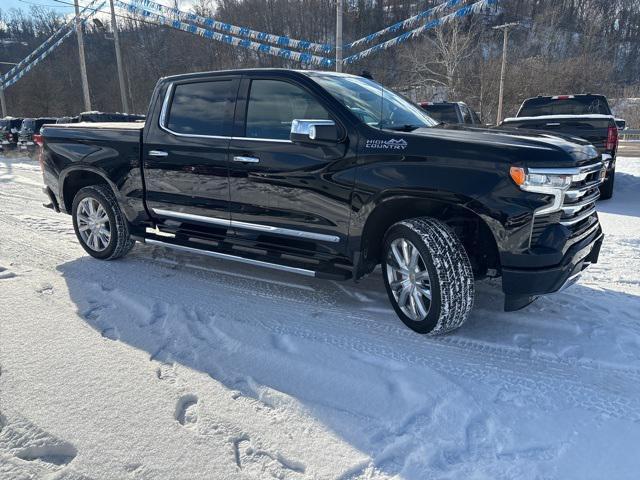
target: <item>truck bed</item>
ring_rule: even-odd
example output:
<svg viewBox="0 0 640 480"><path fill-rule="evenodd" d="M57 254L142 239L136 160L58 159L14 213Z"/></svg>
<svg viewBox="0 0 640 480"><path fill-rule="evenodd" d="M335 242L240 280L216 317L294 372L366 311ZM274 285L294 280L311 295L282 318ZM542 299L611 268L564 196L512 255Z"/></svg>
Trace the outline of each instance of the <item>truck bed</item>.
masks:
<svg viewBox="0 0 640 480"><path fill-rule="evenodd" d="M131 130L141 130L145 127L145 122L83 122L81 123L76 123L47 125L48 127L63 128L72 128L70 129L79 128L114 129Z"/></svg>
<svg viewBox="0 0 640 480"><path fill-rule="evenodd" d="M559 134L582 138L594 145L600 153L604 152L607 140L609 125L615 125L613 116L593 114L589 115L549 115L530 117L517 117L504 119L503 127L546 131Z"/></svg>

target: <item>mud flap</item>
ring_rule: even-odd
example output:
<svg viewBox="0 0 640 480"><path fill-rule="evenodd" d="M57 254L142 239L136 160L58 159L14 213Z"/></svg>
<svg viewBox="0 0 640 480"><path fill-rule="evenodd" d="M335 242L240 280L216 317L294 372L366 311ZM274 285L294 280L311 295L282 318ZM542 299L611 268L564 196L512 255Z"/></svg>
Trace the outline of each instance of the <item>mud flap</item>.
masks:
<svg viewBox="0 0 640 480"><path fill-rule="evenodd" d="M540 297L538 296L516 295L506 295L504 305L504 312L510 312L520 310L524 308Z"/></svg>

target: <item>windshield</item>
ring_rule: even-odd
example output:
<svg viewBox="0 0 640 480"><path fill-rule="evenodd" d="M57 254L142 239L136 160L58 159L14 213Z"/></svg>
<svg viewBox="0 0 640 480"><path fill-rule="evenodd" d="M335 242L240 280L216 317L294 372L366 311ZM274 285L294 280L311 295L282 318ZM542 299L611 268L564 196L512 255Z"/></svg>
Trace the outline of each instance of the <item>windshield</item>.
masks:
<svg viewBox="0 0 640 480"><path fill-rule="evenodd" d="M586 95L584 96L551 98L545 97L530 99L524 102L520 111L517 117L528 117L552 115L578 115L593 114L612 115L605 97L600 96Z"/></svg>
<svg viewBox="0 0 640 480"><path fill-rule="evenodd" d="M417 128L434 126L438 124L423 111L399 95L371 80L361 77L317 73L310 76L353 113L370 126L377 128L409 131Z"/></svg>
<svg viewBox="0 0 640 480"><path fill-rule="evenodd" d="M35 126L35 120L33 119L25 119L22 123L21 130L24 131L33 131Z"/></svg>
<svg viewBox="0 0 640 480"><path fill-rule="evenodd" d="M444 105L427 105L422 107L428 114L432 118L441 122L452 124L460 123L456 111L456 106L451 104L446 104Z"/></svg>

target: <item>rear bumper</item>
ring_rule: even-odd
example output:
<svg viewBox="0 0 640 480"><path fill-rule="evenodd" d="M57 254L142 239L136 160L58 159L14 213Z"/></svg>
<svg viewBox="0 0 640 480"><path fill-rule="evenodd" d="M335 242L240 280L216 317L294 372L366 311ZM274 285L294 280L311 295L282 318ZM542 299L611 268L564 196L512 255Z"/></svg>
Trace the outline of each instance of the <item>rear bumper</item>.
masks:
<svg viewBox="0 0 640 480"><path fill-rule="evenodd" d="M560 264L551 268L533 269L502 268L502 282L503 290L506 296L505 310L510 311L520 309L532 302L538 296L557 292L575 283L584 269L593 263L597 263L604 235L599 227L596 232L569 249Z"/></svg>

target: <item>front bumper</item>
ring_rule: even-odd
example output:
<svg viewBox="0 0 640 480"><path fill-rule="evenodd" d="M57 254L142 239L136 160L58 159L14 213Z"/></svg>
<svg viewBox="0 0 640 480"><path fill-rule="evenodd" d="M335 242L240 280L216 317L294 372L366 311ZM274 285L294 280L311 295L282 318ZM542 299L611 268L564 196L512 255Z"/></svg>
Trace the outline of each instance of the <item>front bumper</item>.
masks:
<svg viewBox="0 0 640 480"><path fill-rule="evenodd" d="M597 263L604 235L599 227L596 232L570 248L559 265L549 268L538 269L502 268L502 284L505 295L505 311L519 310L535 300L538 296L558 292L576 282L583 270L593 263Z"/></svg>

